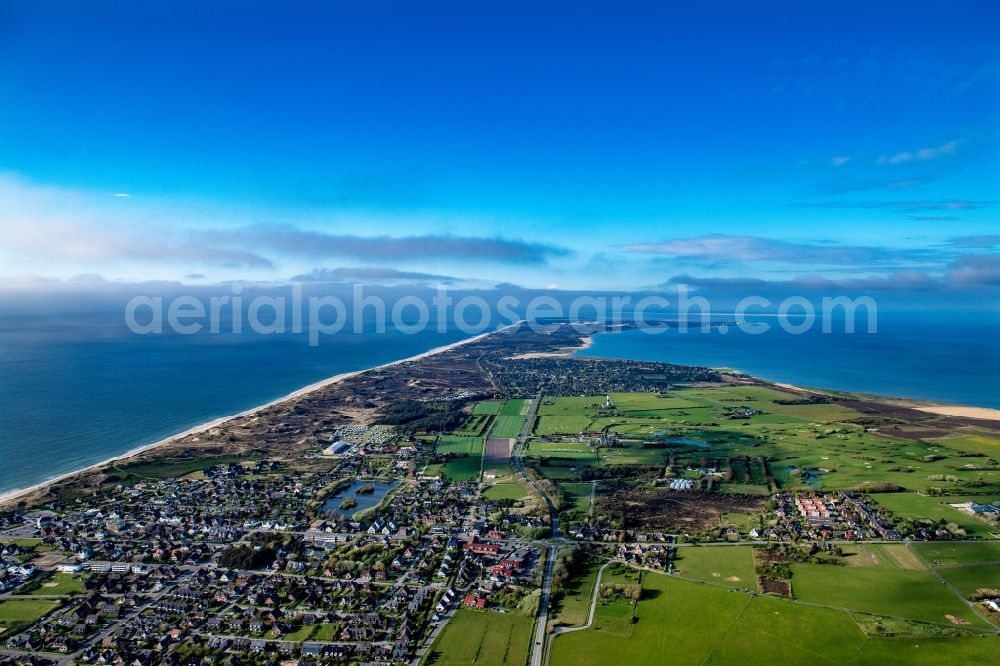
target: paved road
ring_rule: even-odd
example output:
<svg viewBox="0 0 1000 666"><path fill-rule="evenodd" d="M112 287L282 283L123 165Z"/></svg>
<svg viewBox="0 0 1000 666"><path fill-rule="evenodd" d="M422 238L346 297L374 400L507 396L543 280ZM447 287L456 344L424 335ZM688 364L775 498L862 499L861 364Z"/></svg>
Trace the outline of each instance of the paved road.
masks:
<svg viewBox="0 0 1000 666"><path fill-rule="evenodd" d="M561 634L584 630L590 628L594 621L602 576L605 570L613 561L608 561L599 569L593 589L588 618L587 622L583 625L574 627L558 627L553 630L553 638Z"/></svg>
<svg viewBox="0 0 1000 666"><path fill-rule="evenodd" d="M561 539L556 508L547 494L541 487L525 470L521 459L525 442L542 396L540 391L532 401L529 411L516 442L514 449L513 460L514 467L517 471L545 501L550 515L551 530L553 539Z"/></svg>
<svg viewBox="0 0 1000 666"><path fill-rule="evenodd" d="M542 582L538 614L536 618L534 641L531 658L530 666L542 666L544 658L550 595L558 546L563 542L560 533L557 511L551 499L542 488L525 470L521 459L524 445L526 441L543 393L539 392L532 401L514 449L513 463L516 470L546 502L550 516L551 531Z"/></svg>
<svg viewBox="0 0 1000 666"><path fill-rule="evenodd" d="M550 544L548 550L542 584L538 614L536 618L535 633L531 659L531 666L542 666L544 657L548 615L548 608L555 561L558 545Z"/></svg>

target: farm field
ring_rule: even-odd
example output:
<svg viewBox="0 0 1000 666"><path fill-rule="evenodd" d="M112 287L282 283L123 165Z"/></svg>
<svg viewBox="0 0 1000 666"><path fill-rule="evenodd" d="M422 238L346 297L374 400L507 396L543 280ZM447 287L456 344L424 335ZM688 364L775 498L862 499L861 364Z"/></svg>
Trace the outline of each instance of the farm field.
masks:
<svg viewBox="0 0 1000 666"><path fill-rule="evenodd" d="M37 599L12 599L0 601L0 627L7 628L22 626L34 622L53 610L59 605L56 601Z"/></svg>
<svg viewBox="0 0 1000 666"><path fill-rule="evenodd" d="M490 500L508 499L517 500L521 499L529 494L520 483L512 482L503 482L494 484L485 488L482 492L483 497Z"/></svg>
<svg viewBox="0 0 1000 666"><path fill-rule="evenodd" d="M992 663L1000 656L1000 639L994 636L947 638L870 638L860 627L855 615L840 609L811 606L766 596L753 596L656 574L644 575L643 592L635 611L636 620L628 635L600 629L601 623L616 618L607 616L610 605L599 604L594 629L562 635L554 640L550 660L553 666L582 666L612 663L653 664L664 663L664 655L676 655L672 663L766 666L776 663L887 664L923 664Z"/></svg>
<svg viewBox="0 0 1000 666"><path fill-rule="evenodd" d="M756 590L757 586L752 546L735 546L733 547L686 547L678 548L675 563L676 572L683 577L735 588Z"/></svg>
<svg viewBox="0 0 1000 666"><path fill-rule="evenodd" d="M522 416L527 415L531 402L529 399L509 399L504 402L498 413L502 416Z"/></svg>
<svg viewBox="0 0 1000 666"><path fill-rule="evenodd" d="M523 416L517 415L506 415L502 414L495 417L492 427L489 434L490 438L503 438L512 439L517 438L520 433L525 420Z"/></svg>
<svg viewBox="0 0 1000 666"><path fill-rule="evenodd" d="M546 457L582 459L589 459L593 461L597 460L597 451L588 445L571 442L547 442L533 441L526 446L525 455L531 457Z"/></svg>
<svg viewBox="0 0 1000 666"><path fill-rule="evenodd" d="M478 414L472 414L466 420L459 429L455 430L453 434L474 437L481 437L492 423L492 417L488 415Z"/></svg>
<svg viewBox="0 0 1000 666"><path fill-rule="evenodd" d="M1000 590L1000 542L973 542L959 543L934 542L930 543L917 543L913 545L922 557L965 596L972 599L981 595L989 597L996 596L994 591Z"/></svg>
<svg viewBox="0 0 1000 666"><path fill-rule="evenodd" d="M472 413L474 415L485 415L490 416L498 414L504 403L498 400L489 400L485 401L479 401L473 406Z"/></svg>
<svg viewBox="0 0 1000 666"><path fill-rule="evenodd" d="M592 488L592 484L588 482L584 483L568 483L564 482L559 484L567 499L560 508L563 511L580 511L585 513L590 510Z"/></svg>
<svg viewBox="0 0 1000 666"><path fill-rule="evenodd" d="M962 620L972 625L982 626L985 622L949 590L929 571L886 566L838 566L819 564L792 564L792 587L795 598L828 606L882 615L895 616L944 625L951 624L951 618Z"/></svg>
<svg viewBox="0 0 1000 666"><path fill-rule="evenodd" d="M471 481L475 480L479 477L482 460L481 455L450 459L443 467L441 473L446 476L455 481Z"/></svg>
<svg viewBox="0 0 1000 666"><path fill-rule="evenodd" d="M992 533L1000 530L973 516L949 505L964 502L966 498L951 496L932 497L913 493L886 493L873 495L875 501L899 518L917 521L927 518L935 522L943 520L947 523L954 523L964 530L969 537L990 538ZM986 501L986 498L979 498L979 501Z"/></svg>
<svg viewBox="0 0 1000 666"><path fill-rule="evenodd" d="M1000 542L986 542L976 543L962 542L958 543L938 542L914 543L913 548L919 552L931 565L938 568L971 563L994 562L1000 562Z"/></svg>
<svg viewBox="0 0 1000 666"><path fill-rule="evenodd" d="M978 594L982 594L992 597L996 596L995 591L1000 590L1000 564L995 562L988 564L966 565L943 568L938 571L965 596L971 598Z"/></svg>
<svg viewBox="0 0 1000 666"><path fill-rule="evenodd" d="M848 664L867 638L848 613L833 609L796 606L785 600L763 597L754 597L729 632L720 640L707 661L712 664L782 664L829 663Z"/></svg>
<svg viewBox="0 0 1000 666"><path fill-rule="evenodd" d="M662 465L671 452L693 459L766 458L775 484L782 489L854 489L890 485L910 491L926 492L936 488L951 490L965 486L1000 491L1000 468L989 464L984 452L1000 450L991 438L977 436L923 441L888 438L859 426L865 415L837 402L809 404L779 404L794 396L766 386L675 389L665 396L654 393L612 393L612 406L604 407L605 396L543 397L533 429L536 436L565 436L568 440L584 429L618 433L626 447L601 449L599 465L631 464ZM687 440L702 444L664 448L642 448L641 443ZM739 408L763 412L730 418ZM797 472L803 469L816 471L805 478ZM979 456L963 456L963 451L977 451ZM736 475L733 483L745 483ZM759 478L752 483L765 486Z"/></svg>
<svg viewBox="0 0 1000 666"><path fill-rule="evenodd" d="M919 664L923 666L953 666L957 664L976 664L996 663L1000 658L1000 645L995 637L954 637L956 638L884 639L869 639L851 663L851 666L885 666L885 664Z"/></svg>
<svg viewBox="0 0 1000 666"><path fill-rule="evenodd" d="M841 549L846 557L847 567L876 567L890 569L906 569L918 571L922 571L926 569L917 556L904 545L900 544L860 544L845 546Z"/></svg>
<svg viewBox="0 0 1000 666"><path fill-rule="evenodd" d="M555 639L551 649L550 663L554 666L584 666L610 664L662 664L664 655L684 655L687 663L702 663L749 602L749 597L720 589L672 579L664 575L649 574L644 577L642 595L635 609L636 623L623 624L620 617L629 606L621 602L599 603L594 626L587 630L566 634ZM628 634L614 628L621 626L628 627Z"/></svg>
<svg viewBox="0 0 1000 666"><path fill-rule="evenodd" d="M588 429L592 423L591 419L585 416L567 415L542 415L537 417L533 430L536 435L553 435L557 434L568 435L574 435Z"/></svg>
<svg viewBox="0 0 1000 666"><path fill-rule="evenodd" d="M554 623L558 625L571 626L577 626L585 624L587 620L597 574L604 562L597 560L587 563L581 572L564 582L562 595L554 602L553 613Z"/></svg>
<svg viewBox="0 0 1000 666"><path fill-rule="evenodd" d="M452 435L443 435L439 437L436 447L436 451L440 454L457 453L463 453L473 455L481 455L483 447L483 438Z"/></svg>
<svg viewBox="0 0 1000 666"><path fill-rule="evenodd" d="M477 611L461 608L438 637L424 660L423 664L475 664L485 666L523 666L529 654L533 620L518 613L502 613L486 611Z"/></svg>

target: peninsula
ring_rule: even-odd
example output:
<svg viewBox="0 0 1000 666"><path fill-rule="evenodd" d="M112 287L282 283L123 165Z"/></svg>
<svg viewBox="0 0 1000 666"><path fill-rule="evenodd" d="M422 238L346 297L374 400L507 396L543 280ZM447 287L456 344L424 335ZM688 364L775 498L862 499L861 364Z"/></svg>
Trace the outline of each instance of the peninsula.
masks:
<svg viewBox="0 0 1000 666"><path fill-rule="evenodd" d="M321 663L552 664L659 663L665 645L684 645L690 663L736 663L746 654L746 641L794 662L808 654L839 663L923 663L928 654L943 661L995 660L1000 653L1000 584L994 564L1000 559L1000 422L932 412L906 402L767 383L740 373L662 363L572 357L594 331L586 326L556 324L541 332L520 324L395 363L326 380L278 400L6 498L0 529L7 574L0 597L0 639L4 653L45 663L146 663L269 658Z"/></svg>

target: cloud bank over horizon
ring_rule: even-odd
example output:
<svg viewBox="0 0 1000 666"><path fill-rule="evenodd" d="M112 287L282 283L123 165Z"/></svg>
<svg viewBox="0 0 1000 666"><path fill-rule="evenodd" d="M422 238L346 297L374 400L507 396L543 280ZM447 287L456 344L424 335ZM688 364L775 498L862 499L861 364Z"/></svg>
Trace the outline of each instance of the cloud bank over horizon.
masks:
<svg viewBox="0 0 1000 666"><path fill-rule="evenodd" d="M907 247L847 244L830 239L795 240L717 233L593 247L577 238L564 237L565 244L509 238L449 234L365 235L338 231L366 228L366 215L342 211L329 212L331 230L321 230L322 215L289 214L306 222L269 222L280 213L235 211L219 217L212 206L155 201L147 207L133 199L32 184L11 174L0 175L0 230L8 241L0 250L7 271L0 279L4 289L65 286L99 288L111 283L134 284L152 281L220 284L242 280L279 284L296 282L333 283L488 285L505 282L527 288L546 288L563 283L565 289L638 290L684 282L695 288L817 288L876 291L991 290L997 288L999 234L946 235L933 244L908 242ZM896 202L889 207L910 209L917 204Z"/></svg>
<svg viewBox="0 0 1000 666"><path fill-rule="evenodd" d="M182 6L132 3L109 15L83 5L26 7L8 16L0 48L0 192L0 283L5 289L89 284L91 289L154 282L206 285L362 282L413 286L443 282L475 288L504 283L554 291L667 288L681 278L716 288L755 284L778 288L872 289L924 298L931 293L981 292L984 305L995 300L1000 210L1000 52L993 46L1000 9L987 2L941 7L843 3L766 9L743 2L716 7L599 3L585 13L573 4L510 3L489 8L445 0L432 6L399 6L388 16L378 3L316 4L281 13L249 5L239 12L200 13L196 22Z"/></svg>

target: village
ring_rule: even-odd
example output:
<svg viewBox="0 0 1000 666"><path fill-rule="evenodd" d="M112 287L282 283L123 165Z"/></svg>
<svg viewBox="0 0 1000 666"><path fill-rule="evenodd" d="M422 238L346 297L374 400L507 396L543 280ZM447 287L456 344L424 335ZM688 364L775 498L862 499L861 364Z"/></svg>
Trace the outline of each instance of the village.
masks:
<svg viewBox="0 0 1000 666"><path fill-rule="evenodd" d="M512 604L537 585L538 546L474 517L476 485L404 476L377 508L356 519L338 513L336 495L357 477L342 475L356 469L357 461L345 461L337 470L325 473L286 474L267 462L206 467L196 478L146 480L72 502L63 508L8 513L0 532L5 541L1 600L44 600L52 609L37 621L5 633L2 646L9 651L26 651L61 662L96 663L149 663L154 655L195 656L263 654L334 660L410 661L426 637L461 605L483 608L501 596ZM517 514L508 514L503 522L519 521Z"/></svg>
<svg viewBox="0 0 1000 666"><path fill-rule="evenodd" d="M0 512L0 660L24 664L301 663L421 664L463 642L463 626L518 625L526 650L540 655L550 626L540 620L565 600L564 581L611 564L623 568L602 586L621 587L631 570L698 582L700 562L744 558L734 589L787 597L806 589L788 584L789 567L822 567L827 576L841 555L883 544L962 541L960 528L906 513L893 499L912 501L916 494L864 492L826 483L838 471L780 461L789 446L837 446L848 437L875 447L870 435L844 421L855 414L829 403L783 405L789 395L698 369L636 362L572 362L557 358L506 360L497 351L470 359L467 350L445 369L434 366L419 376L424 383L470 363L489 380L462 378L446 391L398 400L404 378L389 370L353 389L378 407L365 407L366 419L347 418L354 400L340 392L303 398L296 406L218 429L204 442L190 440L158 457L108 467L79 492L73 480L41 501L24 502ZM985 535L995 504L969 501L963 530ZM805 427L785 410L826 409L849 425Z"/></svg>

